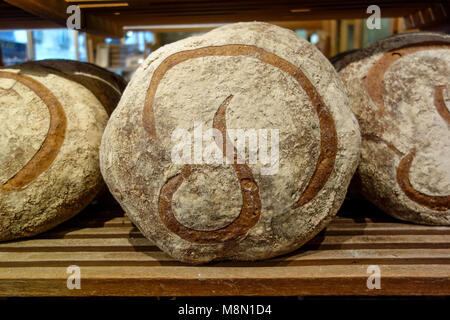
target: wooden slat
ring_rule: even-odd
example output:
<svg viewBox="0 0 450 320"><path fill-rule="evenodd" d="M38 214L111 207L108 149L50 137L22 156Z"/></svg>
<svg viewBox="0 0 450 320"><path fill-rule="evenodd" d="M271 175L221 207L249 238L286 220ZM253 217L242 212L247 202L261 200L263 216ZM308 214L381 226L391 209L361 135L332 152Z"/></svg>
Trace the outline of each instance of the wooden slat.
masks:
<svg viewBox="0 0 450 320"><path fill-rule="evenodd" d="M448 24L450 17L450 5L447 1L447 3L432 3L429 7L418 10L405 16L406 28L409 29L414 29L419 28L421 29L434 28L438 26Z"/></svg>
<svg viewBox="0 0 450 320"><path fill-rule="evenodd" d="M442 226L428 226L397 223L348 223L342 222L337 219L325 229L325 234L330 235L403 235L440 235L438 234L446 235L450 235L450 228Z"/></svg>
<svg viewBox="0 0 450 320"><path fill-rule="evenodd" d="M124 30L130 30L135 31L144 30L155 32L190 32L209 31L220 26L224 25L224 23L212 23L210 24L183 24L171 25L163 24L161 25L147 24L143 26L142 25L126 26ZM315 20L301 21L278 21L270 20L270 23L285 28L293 30L299 29L312 30L319 30L323 28L323 21Z"/></svg>
<svg viewBox="0 0 450 320"><path fill-rule="evenodd" d="M43 252L56 251L72 252L73 251L83 252L96 251L138 251L157 250L153 243L145 238L140 237L136 239L120 238L117 239L113 238L103 239L105 238L95 239L45 239L27 240L4 243L0 244L0 252L15 252L19 251L23 252L28 251L28 252L39 251Z"/></svg>
<svg viewBox="0 0 450 320"><path fill-rule="evenodd" d="M278 266L325 265L382 264L450 264L450 249L435 249L431 250L421 249L363 249L361 250L330 250L302 251L285 256L271 259L257 263L258 267L265 266L280 267ZM154 266L163 265L182 266L183 264L155 248L155 251L132 252L71 252L69 256L66 252L14 252L8 253L0 252L0 267L49 267L74 265L83 266ZM255 262L234 262L227 262L213 263L214 267L253 267Z"/></svg>
<svg viewBox="0 0 450 320"><path fill-rule="evenodd" d="M293 14L288 11L281 11L259 10L256 7L254 10L242 12L236 11L209 13L186 15L167 12L163 13L140 13L139 11L131 13L117 15L105 13L96 13L103 17L107 17L112 19L123 26L129 26L163 24L191 24L214 23L227 23L253 21L298 21L340 19L358 19L367 18L368 16L365 12L366 7L361 9L355 9L351 10L341 9L322 11L315 11L304 13L299 13ZM404 15L406 10L407 13L414 12L414 8L388 8L382 11L386 17L398 17Z"/></svg>
<svg viewBox="0 0 450 320"><path fill-rule="evenodd" d="M178 262L158 249L152 242L143 237L119 208L113 205L106 207L108 200L90 206L77 217L60 226L33 239L0 243L0 296L87 296L91 295L122 296L255 295L397 295L439 295L450 294L450 227L421 226L394 220L366 202L346 202L338 215L325 230L298 250L290 254L258 262L233 261L217 262L201 266L192 266ZM70 264L81 267L82 290L68 290L66 286L66 269ZM377 265L381 268L382 290L369 290L366 285L368 265ZM363 217L357 213L363 211L367 215Z"/></svg>
<svg viewBox="0 0 450 320"><path fill-rule="evenodd" d="M79 228L84 227L88 228L91 227L127 227L132 226L132 224L130 220L126 217L112 217L114 218L106 219L86 219L86 218L82 220L75 219L71 221L70 222L70 226L73 227Z"/></svg>
<svg viewBox="0 0 450 320"><path fill-rule="evenodd" d="M368 290L366 283L368 276L366 265L301 266L288 267L259 267L255 268L239 267L231 267L223 268L211 266L192 267L188 266L119 267L115 266L103 267L81 267L81 290L68 290L66 286L66 267L50 267L46 268L36 267L0 268L0 296L56 296L60 295L71 296L88 296L97 295L120 296L159 296L258 295L274 296L285 295L321 295L325 294L342 295L412 295L450 295L450 265L379 265L382 277L381 290Z"/></svg>
<svg viewBox="0 0 450 320"><path fill-rule="evenodd" d="M0 29L14 30L15 29L25 29L48 28L57 28L60 26L54 22L46 20L31 14L21 9L4 2L5 1L0 0Z"/></svg>
<svg viewBox="0 0 450 320"><path fill-rule="evenodd" d="M411 248L450 248L450 235L380 235L332 236L321 236L319 235L303 246L303 248L319 250L352 249L381 249L386 248L390 249ZM140 251L153 250L155 247L151 241L141 236L134 238L124 236L117 238L113 237L85 238L39 239L28 240L9 242L0 244L0 252L29 251L37 250L44 251L56 251L60 250L69 251Z"/></svg>
<svg viewBox="0 0 450 320"><path fill-rule="evenodd" d="M446 227L432 226L408 225L389 223L370 223L366 224L356 223L342 223L336 222L331 224L321 233L328 236L335 235L425 235L450 235L450 228ZM125 238L129 237L138 238L143 238L143 236L137 228L132 226L131 222L126 223L123 219L115 218L117 222L104 223L103 227L86 227L82 229L75 227L69 229L65 228L58 228L37 237L40 238L51 239L58 238L72 239L95 238Z"/></svg>

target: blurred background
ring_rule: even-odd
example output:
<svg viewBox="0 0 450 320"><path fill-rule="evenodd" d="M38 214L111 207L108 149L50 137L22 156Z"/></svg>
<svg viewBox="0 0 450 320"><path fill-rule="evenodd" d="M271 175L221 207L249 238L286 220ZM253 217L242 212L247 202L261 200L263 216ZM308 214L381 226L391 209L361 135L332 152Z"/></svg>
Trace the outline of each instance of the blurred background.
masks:
<svg viewBox="0 0 450 320"><path fill-rule="evenodd" d="M242 21L265 21L293 30L301 37L311 42L328 57L350 50L364 47L377 40L398 33L426 30L449 32L450 11L448 1L413 1L383 0L377 1L378 12L368 9L372 2L351 0L329 1L268 1L234 0L222 1L200 0L146 0L123 1L115 0L48 0L44 1L28 0L0 0L0 64L7 66L30 60L59 58L83 61L97 64L123 76L128 80L139 65L151 52L164 45L194 35L199 35L224 24ZM67 29L68 18L80 19L80 29ZM78 16L76 10L68 6L77 6Z"/></svg>

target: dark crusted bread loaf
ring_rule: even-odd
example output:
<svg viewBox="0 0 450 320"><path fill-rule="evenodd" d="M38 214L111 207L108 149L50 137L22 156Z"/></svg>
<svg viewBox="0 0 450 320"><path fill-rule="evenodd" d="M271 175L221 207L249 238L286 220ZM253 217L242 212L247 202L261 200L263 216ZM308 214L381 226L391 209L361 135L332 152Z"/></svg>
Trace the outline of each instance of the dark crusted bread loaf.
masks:
<svg viewBox="0 0 450 320"><path fill-rule="evenodd" d="M95 94L77 81L73 81L64 74L56 70L42 67L41 63L27 63L19 66L0 69L0 120L2 124L0 131L0 240L6 240L34 235L49 229L77 214L91 201L104 186L98 163L98 154L102 134L107 122L108 115L104 107Z"/></svg>
<svg viewBox="0 0 450 320"><path fill-rule="evenodd" d="M347 97L333 67L314 46L298 37L294 32L265 23L238 23L219 28L199 37L193 37L165 46L151 54L135 74L107 126L101 145L101 169L109 189L141 231L163 250L179 260L195 263L226 259L251 260L273 257L296 249L323 229L336 213L342 202L349 182L359 159L360 134L356 120L350 110ZM239 149L240 143L231 137L231 129L257 133L258 142L254 149L249 145L241 162L228 153ZM267 150L277 155L268 162L259 160ZM213 150L219 153L218 161L208 162L206 156ZM186 162L175 161L181 148ZM250 149L255 151L258 161L252 163Z"/></svg>
<svg viewBox="0 0 450 320"><path fill-rule="evenodd" d="M400 219L425 224L450 225L450 36L436 33L421 32L398 35L380 41L363 50L348 54L333 62L345 85L361 128L362 138L362 157L358 172L364 196L386 212Z"/></svg>
<svg viewBox="0 0 450 320"><path fill-rule="evenodd" d="M120 76L96 65L88 63L71 60L57 59L49 59L45 60L33 61L32 64L38 64L42 66L62 73L63 76L72 81L80 83L92 92L100 101L108 113L110 115L119 102L121 95L127 84L125 80Z"/></svg>

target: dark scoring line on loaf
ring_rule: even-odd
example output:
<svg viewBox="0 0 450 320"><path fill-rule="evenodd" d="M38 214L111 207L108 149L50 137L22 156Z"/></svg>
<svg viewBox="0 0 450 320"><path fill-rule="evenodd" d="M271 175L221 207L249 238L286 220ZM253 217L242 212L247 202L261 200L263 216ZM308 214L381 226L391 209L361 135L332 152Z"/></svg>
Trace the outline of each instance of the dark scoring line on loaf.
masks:
<svg viewBox="0 0 450 320"><path fill-rule="evenodd" d="M367 74L364 84L370 97L377 107L377 110L382 117L387 112L384 103L384 96L386 93L384 86L384 78L385 74L391 65L403 57L420 51L429 50L433 50L450 49L450 44L445 42L436 42L424 42L407 45L399 48L392 49L384 53L382 57L375 62ZM409 173L416 151L413 147L406 156L401 152L390 142L388 142L374 135L366 135L362 137L377 142L383 142L398 155L403 157L400 162L397 168L397 182L403 192L411 201L435 211L446 211L450 209L450 195L444 196L436 196L428 195L417 190L412 185L409 178ZM450 113L446 107L443 97L443 90L445 85L435 87L433 103L440 116L449 124L450 122Z"/></svg>
<svg viewBox="0 0 450 320"><path fill-rule="evenodd" d="M245 56L257 59L264 63L270 64L293 77L307 94L315 109L319 119L319 124L321 137L320 152L314 172L308 184L298 199L292 206L293 209L300 207L312 200L322 189L328 180L334 168L337 151L337 135L334 120L329 109L314 86L302 71L302 70L286 60L272 53L266 51L255 46L247 45L226 45L222 46L212 46L178 52L171 55L164 59L161 63L155 70L152 76L145 100L143 114L143 127L155 143L157 138L153 105L156 93L160 82L168 70L181 63L190 59L212 56Z"/></svg>
<svg viewBox="0 0 450 320"><path fill-rule="evenodd" d="M185 165L182 170L182 173L168 180L161 189L158 206L160 216L165 225L173 232L187 241L207 244L225 242L236 240L243 236L258 222L261 212L261 203L258 185L254 178L250 168L245 164L236 164L237 151L232 144L230 139L227 134L226 117L226 109L234 95L229 95L219 107L213 119L213 128L219 131L225 138L222 145L217 146L222 149L223 154L227 154L227 149L234 148L234 157L235 163L232 165L239 181L242 199L241 211L237 218L227 225L223 227L213 230L196 230L182 225L176 218L173 212L172 205L172 200L173 196L183 182L187 180L191 173L190 165Z"/></svg>
<svg viewBox="0 0 450 320"><path fill-rule="evenodd" d="M0 78L5 78L14 80L29 88L41 99L49 110L50 118L50 123L48 132L40 148L22 169L11 178L7 182L0 186L0 190L5 191L12 191L20 189L26 186L46 170L50 167L58 154L65 138L67 123L66 115L62 106L58 100L48 88L32 78L22 74L10 72L0 71Z"/></svg>

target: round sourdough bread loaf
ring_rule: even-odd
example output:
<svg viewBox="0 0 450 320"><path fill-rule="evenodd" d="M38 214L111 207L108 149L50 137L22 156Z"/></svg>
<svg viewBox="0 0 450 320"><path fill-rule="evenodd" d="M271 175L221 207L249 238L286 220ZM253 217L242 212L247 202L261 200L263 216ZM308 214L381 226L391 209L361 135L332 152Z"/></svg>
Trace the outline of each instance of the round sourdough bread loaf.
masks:
<svg viewBox="0 0 450 320"><path fill-rule="evenodd" d="M362 132L362 159L358 171L358 177L362 186L361 190L364 196L386 212L399 219L426 224L450 225L450 219L450 83L450 36L441 34L420 32L395 36L380 41L363 50L346 55L334 63L345 84Z"/></svg>
<svg viewBox="0 0 450 320"><path fill-rule="evenodd" d="M108 113L110 115L119 102L122 93L126 86L126 82L123 78L116 74L93 64L71 60L57 59L48 59L46 60L33 61L32 64L39 64L39 65L62 73L64 77L71 81L77 82L84 86L92 92L102 104Z"/></svg>
<svg viewBox="0 0 450 320"><path fill-rule="evenodd" d="M0 120L2 124L0 131L0 240L6 240L34 235L49 229L73 216L86 206L104 186L99 169L98 154L102 134L107 122L108 116L103 106L93 93L77 82L69 80L65 75L54 70L42 67L37 63L28 63L23 65L0 69Z"/></svg>
<svg viewBox="0 0 450 320"><path fill-rule="evenodd" d="M255 22L232 24L216 29L204 35L190 38L165 46L151 54L136 72L107 126L102 140L100 160L102 173L110 190L139 229L160 248L177 259L192 263L201 263L222 259L253 260L267 258L289 252L299 247L325 227L336 213L342 202L349 182L359 159L360 132L341 83L331 64L314 46L298 37L294 32L268 24Z"/></svg>

